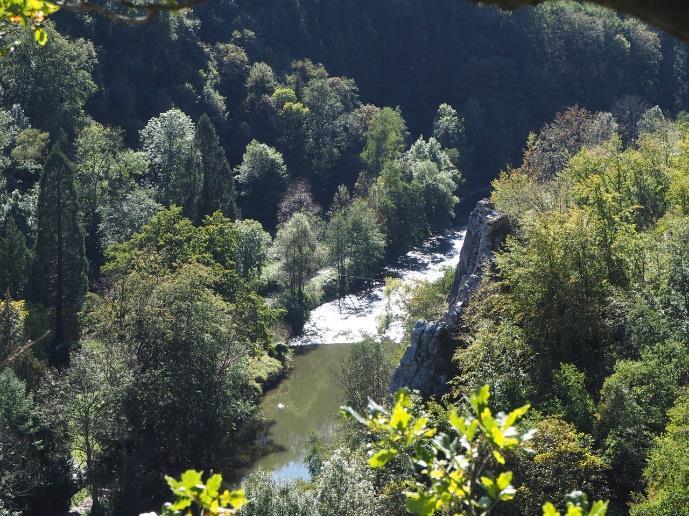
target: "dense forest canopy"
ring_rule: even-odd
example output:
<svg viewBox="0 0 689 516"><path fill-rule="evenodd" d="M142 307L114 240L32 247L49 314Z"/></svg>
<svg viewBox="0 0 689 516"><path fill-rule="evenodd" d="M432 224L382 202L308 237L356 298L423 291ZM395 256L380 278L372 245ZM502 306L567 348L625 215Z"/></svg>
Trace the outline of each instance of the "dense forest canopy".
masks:
<svg viewBox="0 0 689 516"><path fill-rule="evenodd" d="M157 5L128 14L129 4L76 4L57 10L51 2L3 0L0 12L0 292L0 514L132 514L160 508L171 487L176 502L163 511L180 515L190 504L238 508L240 514L353 515L492 511L498 514L590 514L681 514L689 504L685 447L689 377L689 54L687 44L635 18L588 2L554 1L510 12L468 1L378 0L229 0ZM307 458L310 482L280 484L261 471L244 479L244 491L222 491L219 470L235 487L254 452L261 395L288 373L294 352L286 343L301 331L311 310L323 302L363 292L382 280L382 268L430 237L452 228L467 198L491 189L490 202L510 232L466 301L466 309L444 343L451 373L436 399L401 391L390 401L387 384L399 358L378 335L353 345L338 377L351 418L339 421L334 442L313 441ZM401 319L409 338L417 319L440 319L455 281L452 270L432 284L386 280L387 322ZM627 11L672 30L671 1L656 13L628 0ZM113 17L132 15L148 25L111 23ZM524 2L495 0L509 8Z"/></svg>

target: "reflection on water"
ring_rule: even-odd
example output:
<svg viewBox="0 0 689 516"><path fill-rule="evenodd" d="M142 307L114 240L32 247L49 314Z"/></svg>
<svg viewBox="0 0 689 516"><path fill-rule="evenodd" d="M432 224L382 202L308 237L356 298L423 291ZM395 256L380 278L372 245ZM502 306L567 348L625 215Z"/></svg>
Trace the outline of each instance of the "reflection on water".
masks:
<svg viewBox="0 0 689 516"><path fill-rule="evenodd" d="M290 344L299 347L295 355L293 368L289 376L274 389L266 393L260 405L265 424L257 437L264 455L256 461L252 469L261 468L270 472L274 478L284 480L301 478L308 479L309 475L304 460L307 450L310 431L327 441L335 430L338 409L341 403L341 391L337 381L337 375L352 343L360 341L366 335L377 335L379 317L384 314L383 280L376 282L370 291L321 305L312 311L301 336L292 340ZM383 276L392 276L407 280L436 280L441 276L443 266L456 266L465 231L452 231L444 235L433 238L409 253L383 272ZM398 343L403 333L402 323L398 322L392 325L384 336Z"/></svg>
<svg viewBox="0 0 689 516"><path fill-rule="evenodd" d="M313 432L317 435L327 440L335 428L337 410L341 402L341 392L337 379L342 362L349 350L350 344L306 347L295 355L293 368L289 376L274 389L266 393L261 403L263 416L269 424L259 439L272 452L261 457L253 467L271 471L274 478L281 479L310 478L304 462L309 433Z"/></svg>

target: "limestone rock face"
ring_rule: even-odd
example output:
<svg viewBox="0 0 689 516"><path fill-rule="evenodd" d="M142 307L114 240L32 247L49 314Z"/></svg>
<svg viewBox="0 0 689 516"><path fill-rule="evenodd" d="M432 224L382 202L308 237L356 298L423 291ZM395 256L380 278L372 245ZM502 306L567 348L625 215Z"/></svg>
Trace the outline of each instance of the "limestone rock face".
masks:
<svg viewBox="0 0 689 516"><path fill-rule="evenodd" d="M406 387L418 390L425 395L435 395L443 391L452 371L451 359L456 347L451 338L470 295L480 282L484 270L492 264L494 251L503 243L508 232L508 219L494 209L488 199L483 199L477 203L469 218L465 239L461 251L449 299L449 309L440 321L428 322L419 320L412 331L411 342L391 379L390 391L393 392L401 387Z"/></svg>

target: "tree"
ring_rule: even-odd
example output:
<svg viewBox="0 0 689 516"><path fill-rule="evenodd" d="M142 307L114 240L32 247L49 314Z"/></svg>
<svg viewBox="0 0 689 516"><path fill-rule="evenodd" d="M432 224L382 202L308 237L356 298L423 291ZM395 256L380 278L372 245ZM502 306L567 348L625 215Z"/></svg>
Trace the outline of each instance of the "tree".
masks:
<svg viewBox="0 0 689 516"><path fill-rule="evenodd" d="M421 191L403 177L398 163L392 162L387 164L371 189L371 195L372 204L383 220L386 228L385 233L387 237L387 250L391 255L396 256L402 253L412 246L420 242L427 233L427 228L425 222L424 201L421 195Z"/></svg>
<svg viewBox="0 0 689 516"><path fill-rule="evenodd" d="M149 189L139 187L134 189L123 197L119 202L100 207L101 215L101 241L105 248L116 243L121 243L127 240L142 229L154 216L158 212L163 209L162 205L155 201L153 194Z"/></svg>
<svg viewBox="0 0 689 516"><path fill-rule="evenodd" d="M198 213L198 202L203 186L201 155L195 145L195 128L191 118L178 109L172 109L156 117L151 119L140 133L141 144L150 164L152 175L151 179L157 190L157 200L165 205L175 204L183 208L184 215L195 221Z"/></svg>
<svg viewBox="0 0 689 516"><path fill-rule="evenodd" d="M371 338L354 344L344 361L338 376L338 380L344 394L342 403L358 411L364 410L367 406L370 399L385 399L388 394L388 388L391 376L396 366L395 360L390 343Z"/></svg>
<svg viewBox="0 0 689 516"><path fill-rule="evenodd" d="M259 222L247 219L243 219L235 222L235 229L237 233L237 254L235 262L239 273L246 278L255 278L259 276L267 260L269 250L272 240L269 233L265 231Z"/></svg>
<svg viewBox="0 0 689 516"><path fill-rule="evenodd" d="M317 245L316 236L316 231L313 220L307 215L302 213L297 213L289 221L279 228L275 238L273 252L279 263L291 296L299 302L304 300L304 286L310 275L315 269L314 257Z"/></svg>
<svg viewBox="0 0 689 516"><path fill-rule="evenodd" d="M14 218L10 216L5 225L5 232L4 237L0 239L0 291L8 291L13 298L18 299L22 297L27 280L27 274L31 259L31 253L27 246L25 238L15 223Z"/></svg>
<svg viewBox="0 0 689 516"><path fill-rule="evenodd" d="M399 110L384 108L375 115L365 135L365 147L361 154L361 158L367 170L371 177L376 177L382 172L385 165L397 159L403 151L406 137L406 125Z"/></svg>
<svg viewBox="0 0 689 516"><path fill-rule="evenodd" d="M630 511L633 516L658 516L685 515L689 506L689 464L686 451L689 444L689 437L687 433L687 428L689 424L689 396L685 390L677 399L668 413L669 422L662 436L656 438L650 451L649 458L644 470L644 475L647 485L646 493L643 499L633 504Z"/></svg>
<svg viewBox="0 0 689 516"><path fill-rule="evenodd" d="M322 209L314 200L308 180L303 178L299 178L289 185L283 197L278 206L277 218L279 223L283 223L290 219L295 213L305 213L311 215L318 215Z"/></svg>
<svg viewBox="0 0 689 516"><path fill-rule="evenodd" d="M13 301L6 290L7 293L0 307L0 370L11 361L21 345L26 345L26 342L24 329L26 321L27 312L24 301Z"/></svg>
<svg viewBox="0 0 689 516"><path fill-rule="evenodd" d="M225 216L232 219L238 218L238 209L236 205L236 195L234 178L216 132L208 116L205 114L200 117L196 127L195 144L200 154L203 177L203 186L200 197L198 215L199 219L216 211L220 211Z"/></svg>
<svg viewBox="0 0 689 516"><path fill-rule="evenodd" d="M79 207L75 184L75 176L73 168L58 146L55 146L48 157L40 180L37 210L37 238L30 273L27 300L53 310L52 334L48 354L50 365L64 367L68 365L70 348L78 340L80 333L78 315L87 287L87 276L88 264L85 256L83 231L79 222Z"/></svg>
<svg viewBox="0 0 689 516"><path fill-rule="evenodd" d="M251 347L239 331L246 320L232 306L213 290L219 276L209 267L190 261L171 269L135 270L118 278L109 292L90 306L87 315L90 333L106 347L124 346L124 356L130 358L131 384L126 390L123 407L118 417L122 418L127 432L111 446L109 457L113 510L119 513L138 513L149 500L164 496L162 472L183 470L187 467L221 468L234 455L236 431L252 416L256 391L251 387L248 366Z"/></svg>
<svg viewBox="0 0 689 516"><path fill-rule="evenodd" d="M465 132L464 121L454 108L448 104L444 103L439 106L434 119L432 136L442 145L455 165L466 173L471 169L471 165L472 157Z"/></svg>
<svg viewBox="0 0 689 516"><path fill-rule="evenodd" d="M379 270L384 255L385 243L385 235L377 220L377 215L365 199L357 198L351 203L346 212L347 237L346 254L346 267L347 275L356 283L368 283Z"/></svg>
<svg viewBox="0 0 689 516"><path fill-rule="evenodd" d="M102 212L110 206L120 203L126 192L132 188L134 176L141 176L145 171L145 163L140 155L133 156L123 149L123 132L119 129L104 126L96 122L85 127L79 134L76 141L76 153L75 164L81 219L85 232L85 241L86 255L89 262L90 281L96 281L99 270L104 261L103 246L100 233Z"/></svg>
<svg viewBox="0 0 689 516"><path fill-rule="evenodd" d="M561 501L571 491L579 489L598 499L607 499L610 495L606 483L609 472L607 463L593 450L593 440L589 435L577 432L572 425L555 418L546 418L535 425L536 432L528 446L534 450L534 455L517 448L508 458L508 463L514 470L516 481L516 496L514 502L522 514L537 514L539 510L548 500Z"/></svg>
<svg viewBox="0 0 689 516"><path fill-rule="evenodd" d="M332 84L326 79L312 79L303 91L304 105L309 109L308 128L309 133L306 148L307 154L310 158L314 176L321 184L326 184L334 166L341 154L341 128L338 121L343 112L343 105Z"/></svg>
<svg viewBox="0 0 689 516"><path fill-rule="evenodd" d="M573 424L581 431L591 432L594 418L595 406L592 398L586 389L586 376L573 364L561 363L559 369L553 372L552 398L548 405L548 412L560 417Z"/></svg>
<svg viewBox="0 0 689 516"><path fill-rule="evenodd" d="M682 386L689 385L689 362L684 344L670 341L655 344L643 350L639 360L620 360L616 363L614 372L605 381L602 388L598 411L597 433L603 439L606 459L610 465L614 480L613 486L621 499L626 502L628 493L642 489L641 474L653 436L661 433L667 422L667 411L672 405Z"/></svg>
<svg viewBox="0 0 689 516"><path fill-rule="evenodd" d="M236 168L237 180L240 186L242 212L245 218L257 219L269 227L274 227L276 222L275 215L278 204L286 188L288 175L282 155L275 149L266 145L253 140L246 148L241 164Z"/></svg>
<svg viewBox="0 0 689 516"><path fill-rule="evenodd" d="M70 498L74 491L71 476L68 449L69 436L62 431L58 405L52 400L42 400L28 390L25 382L17 377L13 370L8 367L0 370L0 508L4 507L10 511L33 514L64 513L68 511Z"/></svg>
<svg viewBox="0 0 689 516"><path fill-rule="evenodd" d="M73 359L64 382L62 395L65 400L65 416L72 442L72 452L84 474L84 482L87 487L92 500L91 514L95 516L104 514L102 495L103 487L113 480L109 476L113 473L107 469L107 455L113 442L122 441L127 429L122 417L126 393L133 380L133 362L130 356L126 356L122 344L107 345L97 342L86 342L82 349Z"/></svg>
<svg viewBox="0 0 689 516"><path fill-rule="evenodd" d="M539 179L552 178L558 172L566 167L571 157L585 147L593 147L607 141L616 134L617 124L610 113L593 113L585 109L575 106L557 114L554 120L543 127L537 135L533 135L529 138L524 156L523 170Z"/></svg>
<svg viewBox="0 0 689 516"><path fill-rule="evenodd" d="M56 138L66 136L71 138L78 128L84 115L83 110L87 101L97 90L92 74L97 61L93 43L83 39L72 39L61 36L50 23L44 28L49 37L47 44L42 48L34 44L31 34L24 30L12 30L11 38L22 43L16 46L15 51L0 59L0 85L4 91L4 101L11 105L15 103L23 106L35 127L48 131Z"/></svg>
<svg viewBox="0 0 689 516"><path fill-rule="evenodd" d="M345 185L340 185L333 199L331 206L330 217L326 229L325 235L328 252L328 257L331 263L335 265L337 271L339 294L344 295L347 284L347 277L346 262L348 254L348 246L350 239L348 228L347 217L348 208L351 201L349 191Z"/></svg>
<svg viewBox="0 0 689 516"><path fill-rule="evenodd" d="M458 185L461 181L461 175L437 140L430 138L427 142L420 138L399 158L402 176L411 182L411 186L418 191L423 200L423 206L427 227L431 232L446 229L454 218L455 207L459 200L455 193Z"/></svg>

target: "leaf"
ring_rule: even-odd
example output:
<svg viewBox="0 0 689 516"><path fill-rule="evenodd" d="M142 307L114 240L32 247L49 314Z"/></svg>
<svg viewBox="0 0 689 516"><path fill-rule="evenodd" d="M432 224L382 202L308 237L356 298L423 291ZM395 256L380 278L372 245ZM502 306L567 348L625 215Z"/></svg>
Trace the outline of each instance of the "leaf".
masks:
<svg viewBox="0 0 689 516"><path fill-rule="evenodd" d="M407 411L405 407L402 403L398 402L394 407L392 413L389 423L391 427L401 431L407 430L411 418L411 414Z"/></svg>
<svg viewBox="0 0 689 516"><path fill-rule="evenodd" d="M481 410L481 408L487 404L490 396L490 389L488 385L484 385L479 389L477 390L475 394L471 396L470 401L477 415Z"/></svg>
<svg viewBox="0 0 689 516"><path fill-rule="evenodd" d="M499 464L503 465L505 464L505 460L501 453L499 451L495 450L494 449L492 453L495 459Z"/></svg>
<svg viewBox="0 0 689 516"><path fill-rule="evenodd" d="M181 498L176 501L170 505L170 508L175 511L181 511L191 506L192 504L192 499L190 498Z"/></svg>
<svg viewBox="0 0 689 516"><path fill-rule="evenodd" d="M216 473L209 478L206 483L206 488L208 492L212 495L217 494L221 486L222 482L222 476Z"/></svg>
<svg viewBox="0 0 689 516"><path fill-rule="evenodd" d="M513 425L519 419L527 413L530 408L530 404L527 404L510 412L506 417L503 424L503 428L509 427Z"/></svg>
<svg viewBox="0 0 689 516"><path fill-rule="evenodd" d="M33 33L34 39L39 45L44 46L46 43L48 38L47 34L44 29L40 28L36 28Z"/></svg>
<svg viewBox="0 0 689 516"><path fill-rule="evenodd" d="M496 482L499 489L502 490L506 489L510 484L512 480L513 476L512 471L508 471L500 474L498 477Z"/></svg>
<svg viewBox="0 0 689 516"><path fill-rule="evenodd" d="M198 471L189 469L185 471L181 476L181 482L184 487L188 489L192 489L198 486L203 484L202 480L202 476L203 472Z"/></svg>
<svg viewBox="0 0 689 516"><path fill-rule="evenodd" d="M552 503L548 502L547 503L543 505L543 516L560 516L560 514Z"/></svg>
<svg viewBox="0 0 689 516"><path fill-rule="evenodd" d="M405 493L408 498L406 506L407 511L413 514L417 514L421 516L432 516L438 508L441 502L437 497L423 493Z"/></svg>
<svg viewBox="0 0 689 516"><path fill-rule="evenodd" d="M594 503L590 511L589 516L606 516L608 507L608 502L599 500Z"/></svg>
<svg viewBox="0 0 689 516"><path fill-rule="evenodd" d="M243 489L240 489L229 492L229 497L228 499L229 503L233 508L238 509L247 503L247 499L245 493Z"/></svg>
<svg viewBox="0 0 689 516"><path fill-rule="evenodd" d="M456 409L451 409L448 419L451 426L461 435L466 435L466 425L464 419L458 415Z"/></svg>
<svg viewBox="0 0 689 516"><path fill-rule="evenodd" d="M370 467L376 469L384 466L391 460L398 455L398 451L392 448L388 448L386 449L382 449L375 453L368 459L368 463Z"/></svg>

